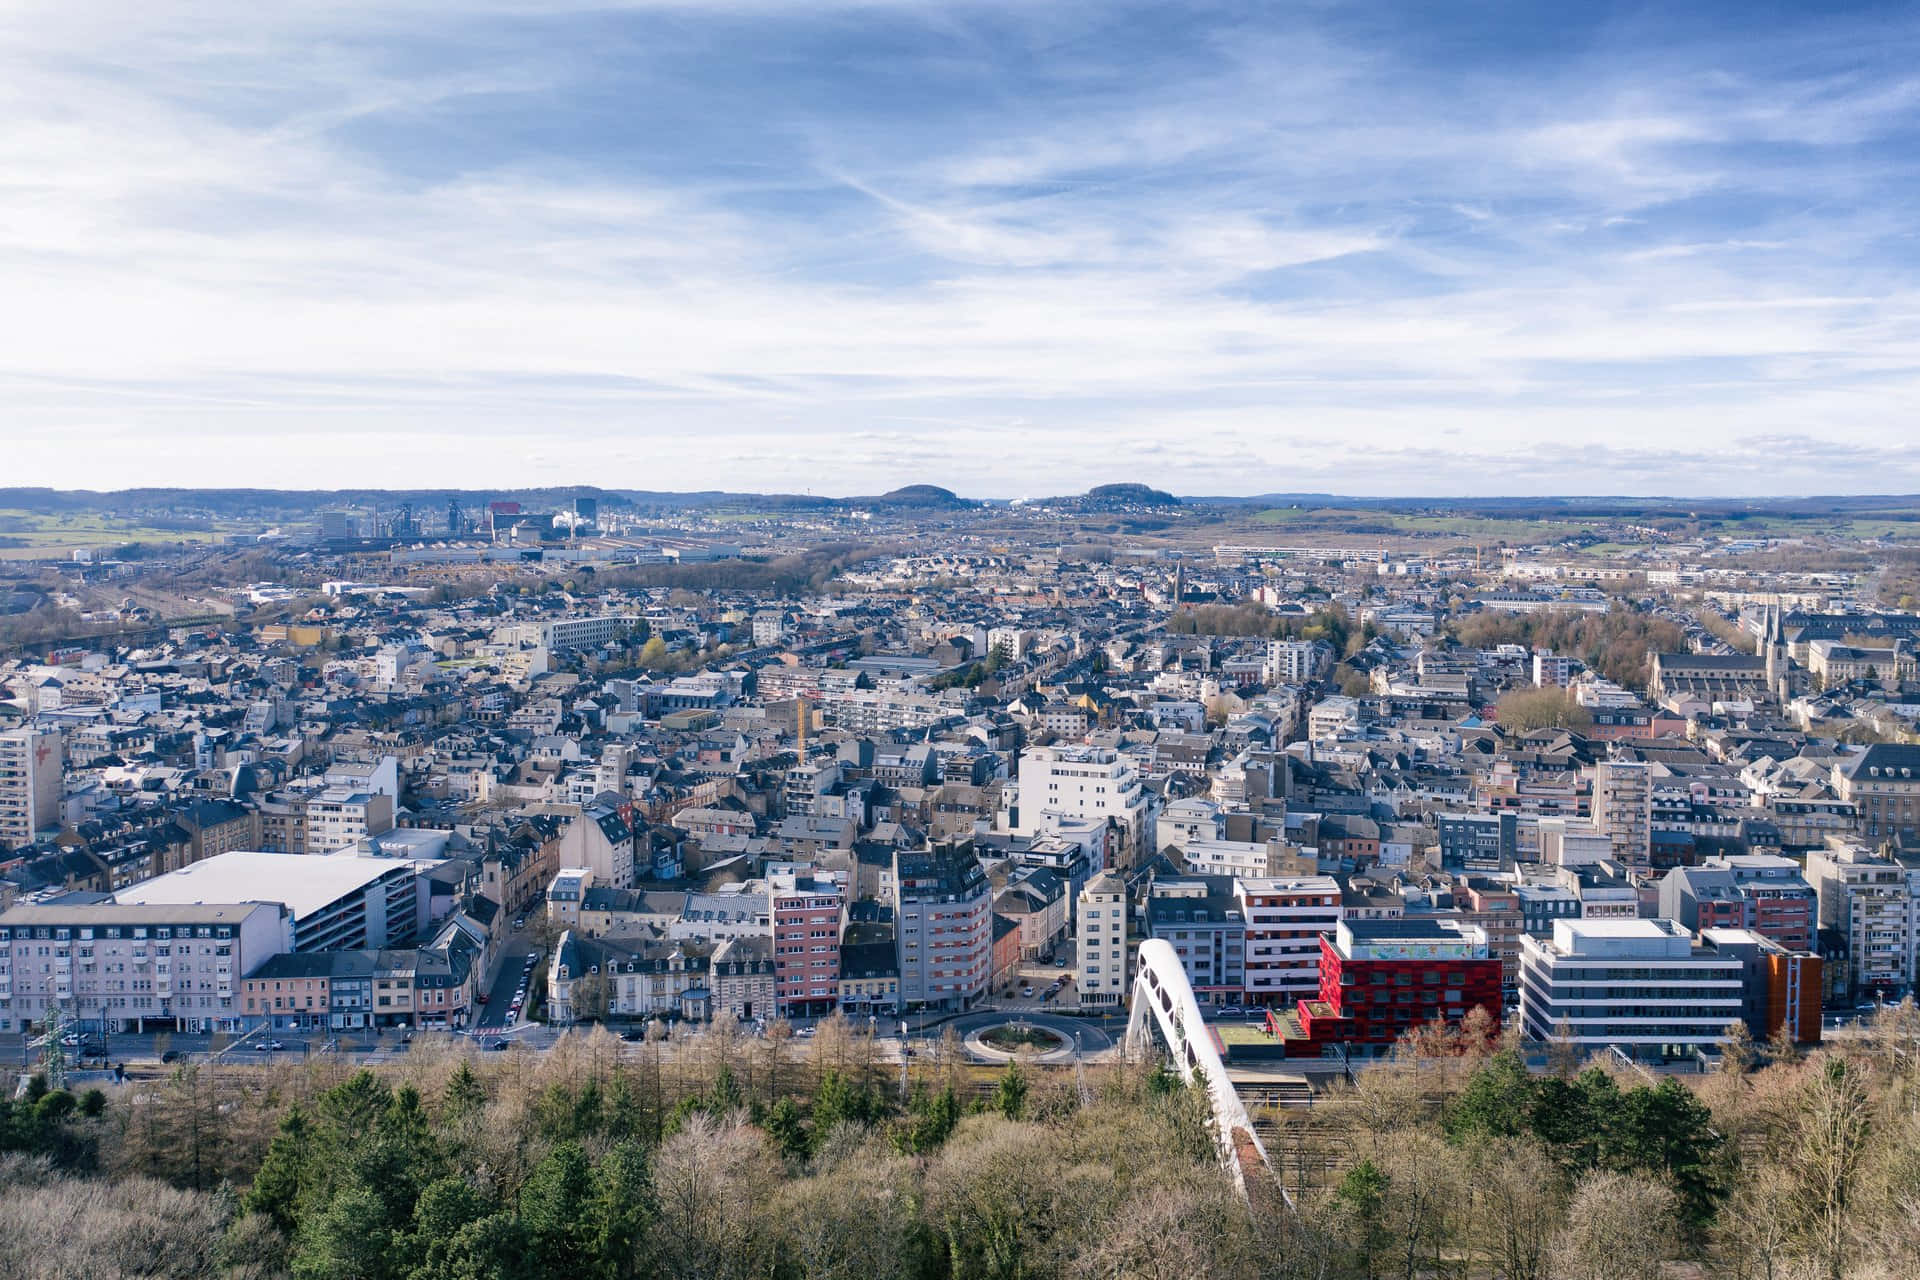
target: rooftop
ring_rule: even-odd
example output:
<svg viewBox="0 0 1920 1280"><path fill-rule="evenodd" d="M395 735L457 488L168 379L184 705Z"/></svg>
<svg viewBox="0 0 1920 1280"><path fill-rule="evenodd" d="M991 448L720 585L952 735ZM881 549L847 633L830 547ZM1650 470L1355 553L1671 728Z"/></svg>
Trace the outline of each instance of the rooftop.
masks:
<svg viewBox="0 0 1920 1280"><path fill-rule="evenodd" d="M217 855L115 892L116 901L123 904L203 904L265 902L285 904L296 919L308 916L358 892L396 870L412 874L412 864L399 860L342 854L325 856L236 851Z"/></svg>

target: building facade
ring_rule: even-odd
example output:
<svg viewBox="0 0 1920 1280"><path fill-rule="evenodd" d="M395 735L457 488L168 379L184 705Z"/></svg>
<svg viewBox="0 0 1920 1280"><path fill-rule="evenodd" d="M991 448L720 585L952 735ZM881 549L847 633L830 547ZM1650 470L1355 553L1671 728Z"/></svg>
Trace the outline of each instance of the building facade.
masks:
<svg viewBox="0 0 1920 1280"><path fill-rule="evenodd" d="M1076 983L1080 1004L1097 1008L1125 1004L1130 988L1132 965L1132 941L1129 935L1129 897L1125 881L1116 873L1104 872L1091 878L1079 893L1076 905Z"/></svg>
<svg viewBox="0 0 1920 1280"><path fill-rule="evenodd" d="M993 896L990 883L970 842L954 842L923 851L895 851L892 883L900 952L901 996L906 1007L962 1009L986 991L993 975Z"/></svg>
<svg viewBox="0 0 1920 1280"><path fill-rule="evenodd" d="M59 825L64 769L61 734L55 730L21 728L0 732L0 851L32 844L38 831Z"/></svg>
<svg viewBox="0 0 1920 1280"><path fill-rule="evenodd" d="M1724 1042L1727 1024L1745 1016L1745 983L1741 960L1695 945L1687 930L1676 922L1656 919L1556 921L1551 940L1522 939L1521 1017L1529 1039L1552 1040L1564 1023L1573 1046L1584 1054L1616 1048L1638 1059L1677 1059Z"/></svg>
<svg viewBox="0 0 1920 1280"><path fill-rule="evenodd" d="M1319 1002L1329 1015L1344 1022L1343 1038L1353 1044L1381 1046L1394 1044L1404 1033L1437 1020L1457 1025L1476 1007L1490 1015L1492 1032L1498 1034L1501 1010L1501 964L1481 926L1453 921L1404 917L1396 920L1341 923L1332 935L1319 938L1321 952ZM1301 1026L1311 1037L1317 1011L1309 1004L1300 1011Z"/></svg>
<svg viewBox="0 0 1920 1280"><path fill-rule="evenodd" d="M229 905L175 904L136 905L96 903L17 906L0 915L0 1031L19 1031L44 1024L55 1008L81 1028L109 1033L142 1030L201 1032L236 1029L241 1023L240 984L244 974L285 950L288 934L282 906L264 903Z"/></svg>
<svg viewBox="0 0 1920 1280"><path fill-rule="evenodd" d="M831 1012L838 998L840 939L847 906L845 882L811 867L774 871L768 875L776 983L776 1002L784 1016L815 1016Z"/></svg>
<svg viewBox="0 0 1920 1280"><path fill-rule="evenodd" d="M1245 930L1244 995L1247 1002L1265 1006L1282 1005L1316 994L1320 985L1320 938L1333 932L1343 919L1343 896L1339 883L1329 876L1255 877L1238 879L1234 887Z"/></svg>

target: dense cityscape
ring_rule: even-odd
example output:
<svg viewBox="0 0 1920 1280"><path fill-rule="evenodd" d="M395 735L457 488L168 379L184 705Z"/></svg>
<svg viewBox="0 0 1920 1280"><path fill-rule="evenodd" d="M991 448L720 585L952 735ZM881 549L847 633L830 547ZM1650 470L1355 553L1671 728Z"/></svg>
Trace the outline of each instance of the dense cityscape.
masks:
<svg viewBox="0 0 1920 1280"><path fill-rule="evenodd" d="M0 1030L0 1280L1917 1280L1920 1252L1920 261L1920 7L1838 0L1424 4L1403 0L345 0L17 0L0 12Z"/></svg>
<svg viewBox="0 0 1920 1280"><path fill-rule="evenodd" d="M0 563L0 1056L18 1064L0 1141L25 1157L0 1208L27 1274L63 1274L48 1258L132 1248L116 1221L158 1215L194 1258L100 1274L511 1277L565 1265L605 1275L1651 1275L1663 1262L1728 1275L1898 1275L1918 1258L1911 1102L1920 1092L1920 778L1916 515L1894 499L1840 516L1791 505L1184 500L1132 482L1056 499L978 503L923 484L864 499L572 492L393 494L6 494L15 545Z"/></svg>

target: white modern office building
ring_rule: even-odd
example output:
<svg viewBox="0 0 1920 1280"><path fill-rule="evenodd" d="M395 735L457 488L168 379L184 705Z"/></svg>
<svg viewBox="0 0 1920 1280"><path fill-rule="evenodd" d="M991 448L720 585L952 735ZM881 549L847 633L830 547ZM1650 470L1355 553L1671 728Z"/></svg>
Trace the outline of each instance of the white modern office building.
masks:
<svg viewBox="0 0 1920 1280"><path fill-rule="evenodd" d="M1085 747L1043 747L1029 750L1020 757L1015 834L1030 836L1049 829L1048 815L1116 822L1122 833L1120 856L1128 859L1151 833L1152 802L1132 761L1109 749Z"/></svg>
<svg viewBox="0 0 1920 1280"><path fill-rule="evenodd" d="M1564 919L1554 921L1551 940L1521 937L1521 1014L1526 1037L1541 1040L1554 1039L1564 1021L1578 1050L1589 1053L1615 1047L1639 1059L1677 1058L1724 1041L1727 1024L1744 1017L1744 976L1741 960L1697 945L1684 926L1665 919Z"/></svg>

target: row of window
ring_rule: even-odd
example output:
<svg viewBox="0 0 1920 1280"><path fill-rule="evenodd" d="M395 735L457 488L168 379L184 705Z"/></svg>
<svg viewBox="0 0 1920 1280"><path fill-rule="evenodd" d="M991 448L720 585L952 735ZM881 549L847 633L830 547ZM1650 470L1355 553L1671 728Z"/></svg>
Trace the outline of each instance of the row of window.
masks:
<svg viewBox="0 0 1920 1280"><path fill-rule="evenodd" d="M72 941L75 937L83 941L120 938L169 940L175 938L232 938L232 926L187 927L140 926L15 926L0 929L0 939Z"/></svg>

